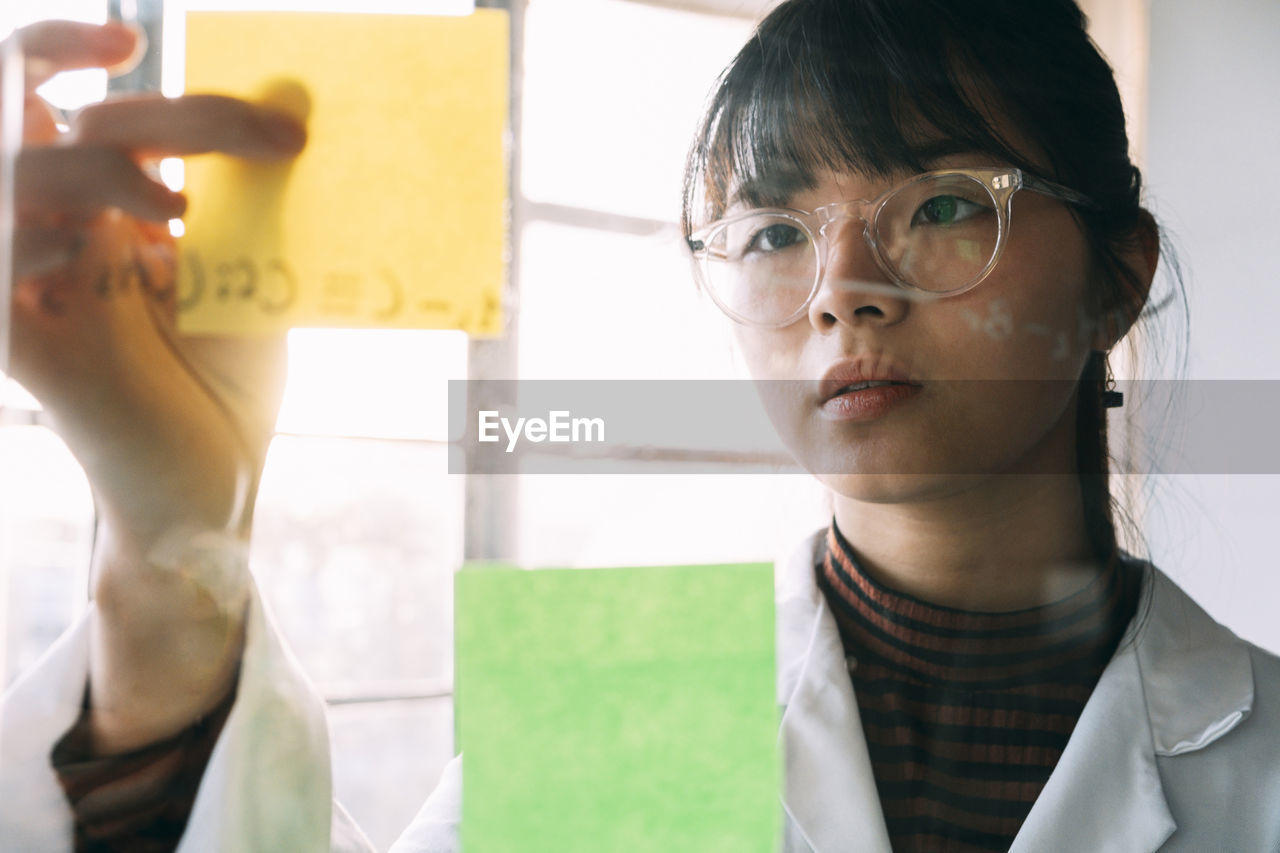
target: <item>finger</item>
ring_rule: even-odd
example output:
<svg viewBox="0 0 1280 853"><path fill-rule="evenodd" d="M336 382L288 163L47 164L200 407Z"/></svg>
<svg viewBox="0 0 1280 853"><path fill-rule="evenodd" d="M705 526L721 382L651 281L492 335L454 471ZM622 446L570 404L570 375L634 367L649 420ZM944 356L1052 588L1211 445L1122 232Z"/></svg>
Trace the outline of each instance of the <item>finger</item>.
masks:
<svg viewBox="0 0 1280 853"><path fill-rule="evenodd" d="M15 321L28 318L33 319L44 313L48 313L42 304L47 287L44 283L32 278L15 281L14 286L12 307Z"/></svg>
<svg viewBox="0 0 1280 853"><path fill-rule="evenodd" d="M32 216L65 215L84 218L110 207L118 207L137 217L157 222L180 217L186 210L185 198L147 175L138 164L123 151L106 147L75 148L46 147L26 149L20 154L16 185L16 204L20 214Z"/></svg>
<svg viewBox="0 0 1280 853"><path fill-rule="evenodd" d="M20 279L43 275L72 261L82 243L82 237L78 229L37 226L19 226L14 233L14 277Z"/></svg>
<svg viewBox="0 0 1280 853"><path fill-rule="evenodd" d="M23 140L26 145L51 143L57 139L59 132L58 124L53 113L44 100L34 94L29 94L26 99L23 120Z"/></svg>
<svg viewBox="0 0 1280 853"><path fill-rule="evenodd" d="M129 149L145 156L174 156L217 151L247 158L280 158L297 154L305 144L306 134L302 124L284 113L234 98L216 95L189 95L170 99L152 95L140 95L89 106L80 112L71 129L72 144L101 144Z"/></svg>
<svg viewBox="0 0 1280 853"><path fill-rule="evenodd" d="M61 71L86 68L104 68L120 71L134 64L146 50L145 36L139 31L117 22L99 25L68 21L43 21L24 28L17 35L21 42L26 61L27 89L33 89Z"/></svg>

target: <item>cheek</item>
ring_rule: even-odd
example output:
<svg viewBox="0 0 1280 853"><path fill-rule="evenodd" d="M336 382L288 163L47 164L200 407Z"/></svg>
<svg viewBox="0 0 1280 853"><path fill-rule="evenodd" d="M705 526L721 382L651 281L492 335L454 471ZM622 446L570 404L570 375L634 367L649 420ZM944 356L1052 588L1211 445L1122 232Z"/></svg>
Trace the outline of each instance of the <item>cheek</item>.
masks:
<svg viewBox="0 0 1280 853"><path fill-rule="evenodd" d="M932 306L939 347L934 359L956 378L1040 380L1075 380L1082 370L1096 328L1087 309L1088 266L1083 242L1076 230L1049 230L1026 227L1020 241L1012 241L993 274L973 291Z"/></svg>
<svg viewBox="0 0 1280 853"><path fill-rule="evenodd" d="M927 361L939 368L937 378L988 380L1056 380L1077 378L1088 354L1092 327L1076 301L1068 299L1026 299L1017 294L1006 296L991 293L956 308L956 315L942 326L926 346L931 349Z"/></svg>
<svg viewBox="0 0 1280 853"><path fill-rule="evenodd" d="M802 356L808 324L804 322L798 322L785 329L756 329L736 324L733 331L736 348L751 377L755 379L766 380L796 379L802 375Z"/></svg>

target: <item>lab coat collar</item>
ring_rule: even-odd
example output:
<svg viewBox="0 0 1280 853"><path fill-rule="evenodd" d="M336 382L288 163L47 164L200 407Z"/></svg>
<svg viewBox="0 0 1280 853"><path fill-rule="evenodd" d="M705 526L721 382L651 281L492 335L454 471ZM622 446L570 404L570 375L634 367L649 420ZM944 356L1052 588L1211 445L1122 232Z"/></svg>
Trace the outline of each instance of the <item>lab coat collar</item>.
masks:
<svg viewBox="0 0 1280 853"><path fill-rule="evenodd" d="M1248 716L1253 702L1253 675L1246 645L1205 613L1160 571L1142 562L1143 582L1138 612L1094 690L1057 765L1014 842L1011 853L1035 851L1145 853L1158 849L1176 828L1157 771L1157 756L1172 756L1205 748ZM778 698L784 709L779 738L787 767L783 804L798 831L816 853L850 850L886 853L891 849L838 631L812 571L826 532L823 528L805 539L777 572Z"/></svg>
<svg viewBox="0 0 1280 853"><path fill-rule="evenodd" d="M0 848L7 850L36 850L69 847L74 820L50 760L50 749L77 720L82 710L88 665L88 615L83 613L73 630L65 632L5 693L0 708L0 804Z"/></svg>
<svg viewBox="0 0 1280 853"><path fill-rule="evenodd" d="M834 619L815 583L813 567L826 530L820 530L804 540L775 575L777 600L778 700L783 709L779 739L785 764L784 808L793 824L815 853L829 853L854 849L868 853L892 853L842 645Z"/></svg>
<svg viewBox="0 0 1280 853"><path fill-rule="evenodd" d="M1154 737L1153 746L1156 755L1173 756L1201 749L1231 730L1251 713L1254 697L1253 668L1247 644L1225 627L1216 622L1162 572L1144 563L1147 579L1143 589L1149 590L1130 633L1137 635L1135 649Z"/></svg>

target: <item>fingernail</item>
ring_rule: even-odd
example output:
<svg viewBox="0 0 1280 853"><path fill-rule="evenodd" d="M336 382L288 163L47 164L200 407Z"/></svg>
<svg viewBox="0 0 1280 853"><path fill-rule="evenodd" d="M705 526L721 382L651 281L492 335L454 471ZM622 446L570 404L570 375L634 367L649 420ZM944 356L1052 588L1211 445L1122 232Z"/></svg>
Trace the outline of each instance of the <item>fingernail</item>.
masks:
<svg viewBox="0 0 1280 853"><path fill-rule="evenodd" d="M129 55L110 66L111 70L132 68L148 51L148 39L144 28L132 23L117 21L108 21L99 31L100 44L104 49L114 52L130 51Z"/></svg>
<svg viewBox="0 0 1280 853"><path fill-rule="evenodd" d="M269 112L264 111L259 118L259 123L267 138L273 146L287 152L298 151L304 146L306 139L306 130L297 120L285 114L273 111Z"/></svg>
<svg viewBox="0 0 1280 853"><path fill-rule="evenodd" d="M114 21L109 21L97 31L99 44L105 48L113 50L123 50L133 47L136 39L146 37L140 30L133 28L122 22Z"/></svg>
<svg viewBox="0 0 1280 853"><path fill-rule="evenodd" d="M123 21L115 20L108 20L99 27L96 32L97 38L102 45L113 47L124 47L132 43L133 31Z"/></svg>

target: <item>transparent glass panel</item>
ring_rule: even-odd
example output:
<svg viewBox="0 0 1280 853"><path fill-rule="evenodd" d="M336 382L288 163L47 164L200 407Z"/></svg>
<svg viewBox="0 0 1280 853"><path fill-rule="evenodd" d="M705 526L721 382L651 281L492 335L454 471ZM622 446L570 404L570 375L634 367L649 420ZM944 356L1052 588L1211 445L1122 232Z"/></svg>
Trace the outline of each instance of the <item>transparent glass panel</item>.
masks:
<svg viewBox="0 0 1280 853"><path fill-rule="evenodd" d="M520 275L521 330L519 340L519 369L521 378L551 379L709 379L746 377L746 372L733 355L731 323L695 286L688 256L674 234L646 238L545 223L532 223L523 230Z"/></svg>
<svg viewBox="0 0 1280 853"><path fill-rule="evenodd" d="M289 377L277 424L280 432L445 441L447 435L447 380L467 378L467 337L460 331L294 329L289 336Z"/></svg>
<svg viewBox="0 0 1280 853"><path fill-rule="evenodd" d="M701 475L613 476L523 476L519 479L520 513L518 548L519 560L524 565L587 567L595 566L768 561L783 557L807 534L829 522L824 488L808 475Z"/></svg>
<svg viewBox="0 0 1280 853"><path fill-rule="evenodd" d="M442 769L453 754L453 712L451 696L424 700L332 705L328 710L333 769L334 794L373 843L375 850L387 850L410 822L437 783Z"/></svg>
<svg viewBox="0 0 1280 853"><path fill-rule="evenodd" d="M675 222L678 218L683 163L711 83L750 35L750 20L703 15L620 0L531 0L527 11L524 61L522 179L524 194L533 199Z"/></svg>
<svg viewBox="0 0 1280 853"><path fill-rule="evenodd" d="M386 681L406 679L448 683L452 669L452 573L461 561L463 479L447 475L444 446L421 443L281 436L272 443L258 504L251 556L255 574L286 639L322 692L349 695L363 685L373 691Z"/></svg>

